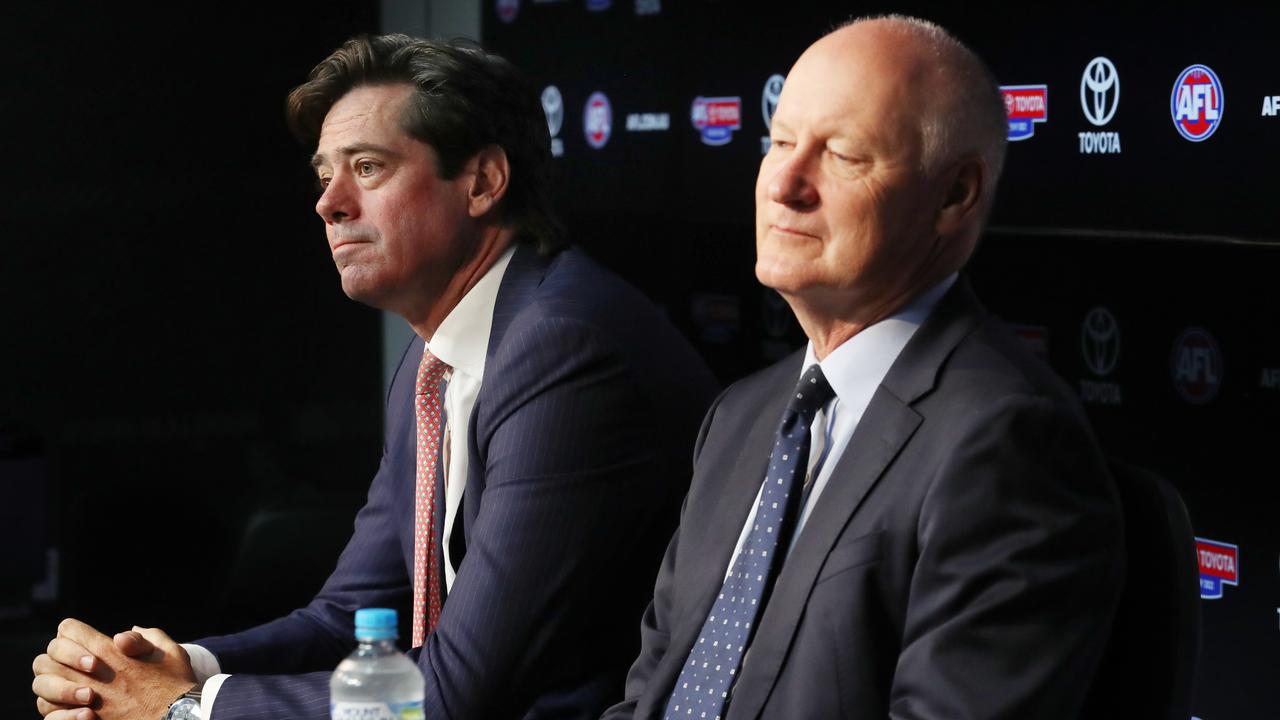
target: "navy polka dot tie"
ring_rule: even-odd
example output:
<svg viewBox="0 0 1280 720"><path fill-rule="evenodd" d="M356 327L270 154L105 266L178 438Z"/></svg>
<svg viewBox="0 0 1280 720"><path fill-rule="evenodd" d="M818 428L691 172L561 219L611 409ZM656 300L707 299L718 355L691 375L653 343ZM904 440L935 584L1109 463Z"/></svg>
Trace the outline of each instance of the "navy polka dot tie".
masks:
<svg viewBox="0 0 1280 720"><path fill-rule="evenodd" d="M675 684L664 715L668 720L695 719L717 720L724 714L732 686L757 619L768 597L768 593L787 550L786 546L798 514L810 446L810 427L817 413L835 394L816 363L806 370L786 408L762 487L754 521Z"/></svg>

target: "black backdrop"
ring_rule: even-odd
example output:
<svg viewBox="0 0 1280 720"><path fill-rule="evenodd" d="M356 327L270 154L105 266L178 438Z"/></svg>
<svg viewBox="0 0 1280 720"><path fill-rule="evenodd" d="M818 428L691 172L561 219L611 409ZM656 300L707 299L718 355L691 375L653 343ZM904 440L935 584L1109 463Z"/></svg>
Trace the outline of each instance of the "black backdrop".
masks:
<svg viewBox="0 0 1280 720"><path fill-rule="evenodd" d="M307 504L350 519L363 496L380 456L381 402L380 314L344 298L317 218L307 150L290 138L283 119L283 95L348 35L379 29L375 4L286 2L243 4L16 3L7 5L0 26L5 174L0 201L0 579L0 717L35 717L29 666L63 615L76 615L111 633L137 623L171 628L178 638L221 629L308 597L336 556L330 548L276 554L269 568L254 568L234 598L227 592L243 534L255 513ZM58 549L59 599L22 608L34 574L44 575L45 545ZM349 533L349 519L333 527Z"/></svg>
<svg viewBox="0 0 1280 720"><path fill-rule="evenodd" d="M160 625L182 638L263 619L309 596L333 558L334 537L269 538L257 566L242 566L246 530L275 511L311 507L314 517L348 517L359 503L379 455L381 367L378 314L342 297L315 217L306 154L283 128L283 94L343 38L378 28L373 6L286 2L253 7L231 4L184 9L57 4L9 8L0 27L8 168L0 205L4 253L0 270L0 544L0 705L6 717L30 717L29 664L67 613L114 632L133 623ZM989 59L1003 82L1049 87L1049 118L1013 147L993 229L971 268L980 293L1081 392L1110 451L1173 479L1187 501L1199 536L1239 546L1240 580L1204 606L1206 633L1196 712L1206 720L1276 715L1278 577L1274 441L1280 422L1280 252L1274 160L1280 147L1280 117L1262 116L1263 96L1280 95L1280 69L1272 55L1278 11L1208 7L1126 15L1116 10L792 2L762 14L729 2L619 0L597 13L580 1L519 2L514 23L497 21L494 0L484 0L484 40L563 94L559 200L575 240L653 295L696 342L726 382L803 342L785 306L752 280L751 196L764 128L761 91L813 38L850 14L891 10L921 13L951 27ZM1177 74L1191 63L1209 64L1223 81L1226 107L1219 131L1198 145L1180 139L1169 117L1169 94ZM1208 330L1220 351L1214 398L1190 404L1177 392L1175 340L1191 325ZM1081 71L1095 55L1110 57L1122 78L1120 108L1106 128L1084 120L1078 98ZM724 147L704 146L688 120L693 97L740 97L740 127ZM583 133L583 104L598 89L611 99L614 124L604 149L589 148ZM57 598L22 607L30 580L44 573L45 547L59 550ZM1120 155L1079 155L1079 131L1120 132ZM1085 346L1083 322L1095 307L1107 308L1119 332ZM626 115L667 113L667 131L627 132ZM1182 385L1206 393L1203 372Z"/></svg>
<svg viewBox="0 0 1280 720"><path fill-rule="evenodd" d="M560 95L560 202L578 241L628 275L665 304L727 381L760 366L804 341L783 305L753 279L753 186L766 132L764 103L769 76L783 73L810 41L850 16L887 12L918 14L949 27L987 59L1002 84L1047 86L1047 116L1027 139L1012 143L992 226L970 269L979 293L1081 394L1109 453L1168 477L1183 494L1199 538L1238 546L1238 584L1203 602L1205 631L1195 710L1201 718L1273 718L1280 710L1280 587L1275 442L1280 425L1280 221L1277 216L1280 115L1264 114L1280 90L1280 65L1273 54L1280 10L1220 6L1172 7L1137 12L1056 4L863 3L799 0L760 8L732 2L486 2L483 39ZM1199 143L1183 139L1172 122L1173 87L1184 67L1204 63L1218 76L1223 103L1216 131ZM1082 75L1093 57L1107 57L1120 80L1115 114L1101 127L1087 121L1081 98ZM723 145L704 144L691 116L697 98L738 98L738 127ZM609 98L610 138L598 149L587 142L587 130L602 134L585 106L596 91ZM1118 133L1119 153L1082 152L1081 133ZM497 12L515 5L514 17Z"/></svg>

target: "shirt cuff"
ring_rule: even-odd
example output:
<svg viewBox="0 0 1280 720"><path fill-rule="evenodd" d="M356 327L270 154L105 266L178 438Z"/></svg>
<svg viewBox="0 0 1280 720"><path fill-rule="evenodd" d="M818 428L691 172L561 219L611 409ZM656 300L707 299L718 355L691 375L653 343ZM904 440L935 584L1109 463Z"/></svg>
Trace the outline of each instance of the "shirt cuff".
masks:
<svg viewBox="0 0 1280 720"><path fill-rule="evenodd" d="M204 683L201 696L201 717L207 719L212 718L212 711L214 702L222 684L232 675L226 674L219 674L211 677Z"/></svg>
<svg viewBox="0 0 1280 720"><path fill-rule="evenodd" d="M198 683L205 683L211 678L221 673L220 665L215 655L205 648L199 645L185 643L180 646L187 651L190 663Z"/></svg>

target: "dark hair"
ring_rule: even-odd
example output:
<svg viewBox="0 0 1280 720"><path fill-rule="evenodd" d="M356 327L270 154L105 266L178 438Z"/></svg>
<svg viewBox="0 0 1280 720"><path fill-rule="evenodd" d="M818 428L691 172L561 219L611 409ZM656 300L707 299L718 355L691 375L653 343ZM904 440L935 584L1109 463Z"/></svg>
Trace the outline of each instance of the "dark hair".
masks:
<svg viewBox="0 0 1280 720"><path fill-rule="evenodd" d="M375 36L362 35L347 41L313 69L306 82L289 92L286 115L292 132L304 142L313 145L318 141L323 120L333 105L355 86L406 83L415 87L401 122L405 131L433 148L439 160L438 175L444 179L454 179L467 161L489 144L503 148L511 168L507 191L498 209L501 220L517 228L520 240L535 243L541 253L551 253L563 244L562 231L550 204L551 154L547 122L536 93L521 73L508 61L467 40L438 41L417 39L399 33Z"/></svg>

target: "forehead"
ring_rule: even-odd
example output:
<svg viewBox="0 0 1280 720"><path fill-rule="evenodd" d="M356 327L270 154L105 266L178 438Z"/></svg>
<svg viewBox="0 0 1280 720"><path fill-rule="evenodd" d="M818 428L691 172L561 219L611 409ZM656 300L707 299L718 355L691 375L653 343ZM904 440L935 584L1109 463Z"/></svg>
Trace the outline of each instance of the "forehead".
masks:
<svg viewBox="0 0 1280 720"><path fill-rule="evenodd" d="M329 147L357 142L377 141L387 143L399 138L406 140L412 139L401 127L401 120L406 102L413 91L412 85L386 85L359 86L349 91L333 104L322 123L318 147L322 152Z"/></svg>
<svg viewBox="0 0 1280 720"><path fill-rule="evenodd" d="M861 140L875 140L893 146L909 146L919 141L926 72L917 54L879 33L847 33L850 28L818 41L801 56L787 76L774 119L792 130L810 132L820 136L846 136Z"/></svg>

